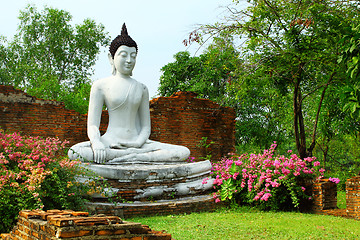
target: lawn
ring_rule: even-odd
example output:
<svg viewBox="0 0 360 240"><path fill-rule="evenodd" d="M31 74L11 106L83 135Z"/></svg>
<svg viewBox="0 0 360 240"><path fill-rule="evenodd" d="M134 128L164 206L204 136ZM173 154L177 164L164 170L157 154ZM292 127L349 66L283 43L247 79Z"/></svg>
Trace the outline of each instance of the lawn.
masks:
<svg viewBox="0 0 360 240"><path fill-rule="evenodd" d="M131 218L125 220L137 222L148 225L155 230L165 230L166 232L171 233L173 238L177 240L193 240L198 239L205 240L218 239L216 240L246 239L360 239L360 221L338 217L294 212L265 212L247 207L240 207L231 209L223 208L213 212L195 213L179 215L144 217Z"/></svg>

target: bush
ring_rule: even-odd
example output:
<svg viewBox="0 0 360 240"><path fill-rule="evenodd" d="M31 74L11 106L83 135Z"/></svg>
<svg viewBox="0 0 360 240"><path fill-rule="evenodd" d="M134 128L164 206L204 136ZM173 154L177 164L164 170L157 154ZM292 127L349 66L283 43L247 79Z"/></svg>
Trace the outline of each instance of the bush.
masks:
<svg viewBox="0 0 360 240"><path fill-rule="evenodd" d="M274 156L275 150L277 146L275 142L268 150L264 150L263 154L244 154L240 156L233 155L223 159L218 163L213 164L213 171L215 178L214 183L214 187L217 191L214 196L216 202L225 201L229 201L237 204L254 205L266 210L285 210L298 209L300 202L308 200L312 197L305 193L306 187L301 185L308 180L318 180L322 177L325 170L319 167L321 162L315 161L316 157L311 157L304 159L300 159L296 154L292 154L288 151L290 157L285 157L284 155ZM207 180L208 179L204 179L204 184Z"/></svg>
<svg viewBox="0 0 360 240"><path fill-rule="evenodd" d="M36 137L22 136L16 133L6 134L0 128L0 223L0 233L10 231L12 226L15 222L19 211L23 209L81 209L86 199L83 198L89 190L90 186L85 184L80 184L76 182L76 175L90 174L81 168L78 161L72 161L67 158L65 154L65 144L68 142L62 142L56 138L51 138L43 139Z"/></svg>

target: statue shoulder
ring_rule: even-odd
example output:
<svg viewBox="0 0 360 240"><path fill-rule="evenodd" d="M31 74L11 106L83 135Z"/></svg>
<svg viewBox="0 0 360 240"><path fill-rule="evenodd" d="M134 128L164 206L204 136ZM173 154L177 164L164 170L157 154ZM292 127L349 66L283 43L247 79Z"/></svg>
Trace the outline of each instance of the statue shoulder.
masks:
<svg viewBox="0 0 360 240"><path fill-rule="evenodd" d="M105 85L106 87L106 82L107 84L112 77L110 75L110 77L99 79L93 82L91 89L94 91L100 91L98 90L102 91L104 87Z"/></svg>
<svg viewBox="0 0 360 240"><path fill-rule="evenodd" d="M140 89L144 92L142 93L147 92L148 92L148 89L146 85L134 79L133 79L135 82L137 86L135 87L138 89Z"/></svg>
<svg viewBox="0 0 360 240"><path fill-rule="evenodd" d="M142 83L140 83L141 87L143 90L144 91L148 92L148 89L146 85Z"/></svg>

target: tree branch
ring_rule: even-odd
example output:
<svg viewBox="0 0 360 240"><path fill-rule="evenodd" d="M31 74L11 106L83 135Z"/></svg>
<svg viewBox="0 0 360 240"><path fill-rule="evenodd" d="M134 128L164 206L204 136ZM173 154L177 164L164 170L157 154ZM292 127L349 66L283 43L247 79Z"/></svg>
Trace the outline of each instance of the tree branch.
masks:
<svg viewBox="0 0 360 240"><path fill-rule="evenodd" d="M307 151L309 152L307 153L312 153L313 150L315 146L316 142L316 134L319 117L322 105L322 103L324 99L325 94L328 87L336 73L336 71L334 71L331 75L328 81L325 85L323 90L321 96L317 111L314 125L313 129L312 138L312 142L310 146Z"/></svg>
<svg viewBox="0 0 360 240"><path fill-rule="evenodd" d="M288 30L284 24L282 23L281 18L279 15L277 10L272 6L270 4L267 0L264 0L264 2L273 12L277 17L277 20L284 30L287 32Z"/></svg>

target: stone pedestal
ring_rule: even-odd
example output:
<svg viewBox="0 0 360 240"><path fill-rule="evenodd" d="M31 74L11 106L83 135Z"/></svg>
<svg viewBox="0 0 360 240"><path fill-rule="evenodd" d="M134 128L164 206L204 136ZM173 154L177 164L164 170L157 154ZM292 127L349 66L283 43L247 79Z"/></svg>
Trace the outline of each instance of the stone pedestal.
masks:
<svg viewBox="0 0 360 240"><path fill-rule="evenodd" d="M210 174L212 166L209 160L200 162L169 164L121 164L117 165L97 164L83 164L84 167L92 171L96 174L104 178L110 187L105 190L105 194L91 194L93 201L87 204L88 210L93 214L99 214L114 215L127 218L135 216L146 215L184 213L214 210L216 205L211 195L213 184L213 179L209 179L203 185L203 179L210 177ZM78 181L85 181L88 179L83 178Z"/></svg>
<svg viewBox="0 0 360 240"><path fill-rule="evenodd" d="M194 212L213 211L217 208L224 205L216 203L211 195L202 195L198 196L180 198L169 200L143 201L137 201L125 203L110 203L94 202L90 202L86 204L87 211L92 214L104 214L109 216L114 215L126 219L139 216L166 215L190 213Z"/></svg>
<svg viewBox="0 0 360 240"><path fill-rule="evenodd" d="M202 183L204 178L209 177L212 165L209 161L200 161L202 162L174 164L163 164L159 165L153 164L124 164L118 165L96 164L84 164L84 167L107 180L112 189L107 189L108 193L115 199L130 201L148 201L170 199L175 199L181 197L201 195L213 188L212 180L208 180L206 184ZM100 201L103 196L99 194L92 196Z"/></svg>

